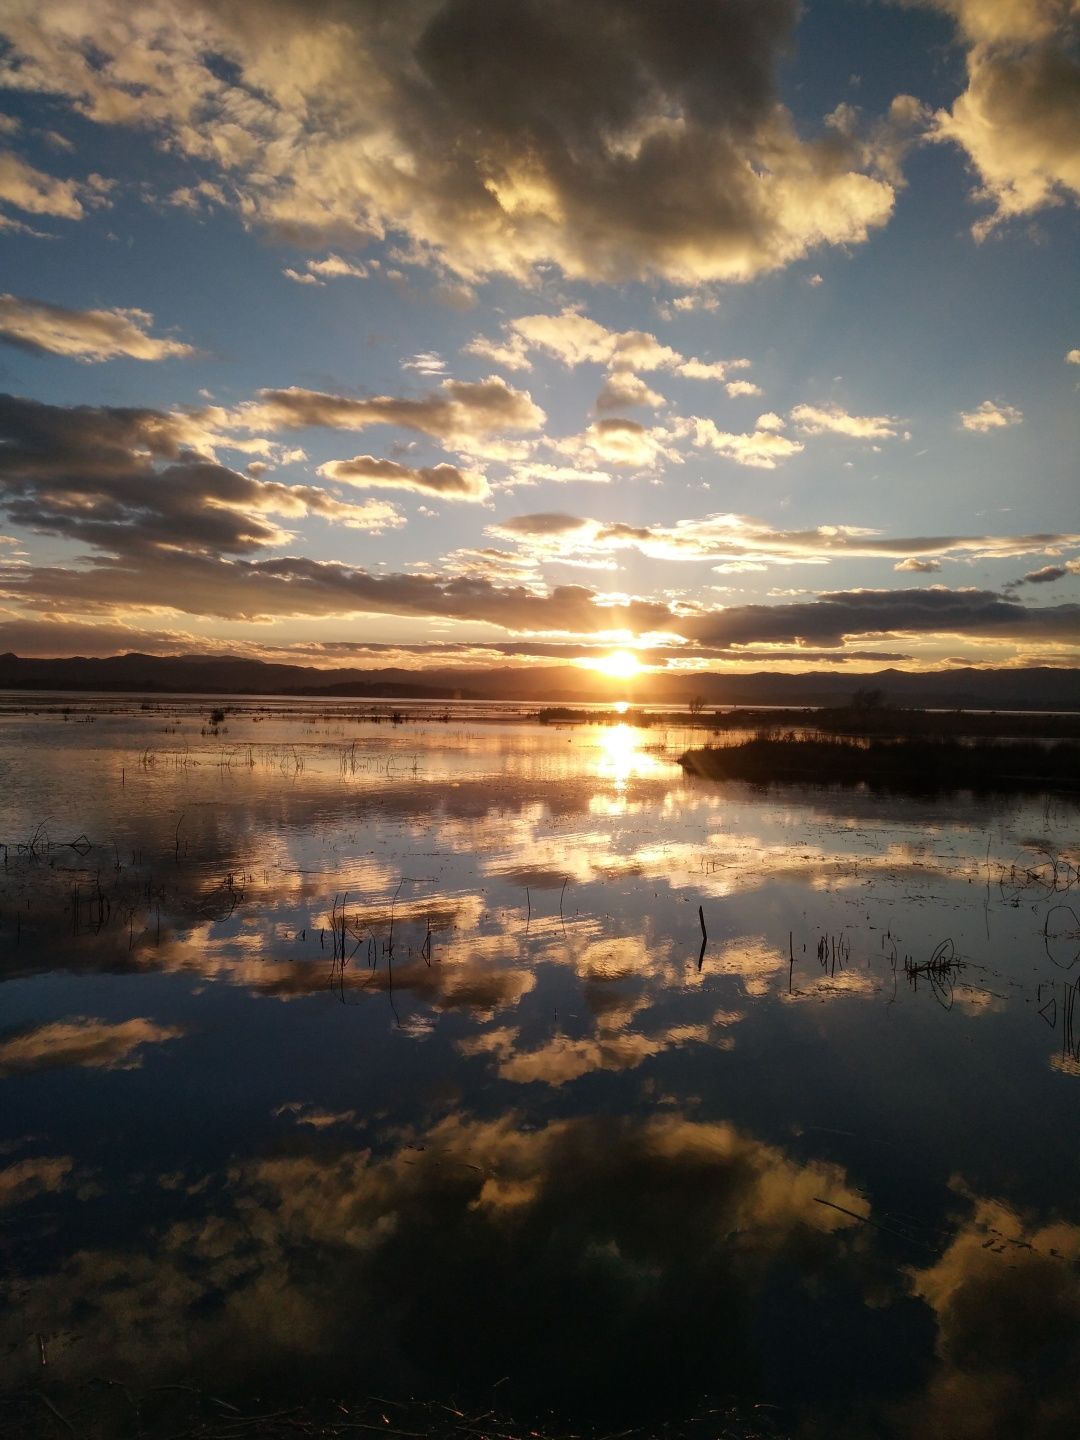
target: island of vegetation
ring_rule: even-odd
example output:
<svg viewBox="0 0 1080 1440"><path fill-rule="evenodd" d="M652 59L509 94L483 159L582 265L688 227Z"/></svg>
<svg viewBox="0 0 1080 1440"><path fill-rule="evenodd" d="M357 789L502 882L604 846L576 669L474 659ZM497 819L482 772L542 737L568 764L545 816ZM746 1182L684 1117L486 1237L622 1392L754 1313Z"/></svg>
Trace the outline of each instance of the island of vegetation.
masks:
<svg viewBox="0 0 1080 1440"><path fill-rule="evenodd" d="M966 789L992 791L1032 789L1080 789L1080 745L1066 742L1048 744L1031 741L906 738L866 740L851 736L797 735L792 732L758 733L735 743L688 749L678 761L688 773L711 779L737 779L759 784L793 782L855 784L865 783L873 788L930 791Z"/></svg>

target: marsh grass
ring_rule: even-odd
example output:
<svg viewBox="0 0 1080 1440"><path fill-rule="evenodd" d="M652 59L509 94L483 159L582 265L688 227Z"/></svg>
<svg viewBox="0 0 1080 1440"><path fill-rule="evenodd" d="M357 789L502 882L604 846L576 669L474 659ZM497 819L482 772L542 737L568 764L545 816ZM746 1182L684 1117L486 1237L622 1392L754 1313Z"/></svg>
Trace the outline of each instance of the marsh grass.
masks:
<svg viewBox="0 0 1080 1440"><path fill-rule="evenodd" d="M1061 788L1080 791L1080 745L1065 743L1009 742L914 739L864 741L851 738L788 735L760 734L735 744L689 749L678 760L686 772L709 779L737 779L759 784L788 782L858 784L923 793L966 789L990 791Z"/></svg>
<svg viewBox="0 0 1080 1440"><path fill-rule="evenodd" d="M0 1433L8 1440L166 1440L295 1440L299 1437L324 1437L329 1440L378 1434L427 1440L443 1437L485 1437L489 1440L654 1440L780 1440L788 1432L777 1427L773 1406L741 1407L716 1401L669 1420L604 1431L587 1425L569 1427L553 1416L513 1416L499 1401L495 1386L488 1404L467 1404L453 1397L436 1400L374 1396L336 1398L312 1396L295 1399L216 1396L189 1384L138 1386L99 1377L80 1385L43 1384L0 1396Z"/></svg>

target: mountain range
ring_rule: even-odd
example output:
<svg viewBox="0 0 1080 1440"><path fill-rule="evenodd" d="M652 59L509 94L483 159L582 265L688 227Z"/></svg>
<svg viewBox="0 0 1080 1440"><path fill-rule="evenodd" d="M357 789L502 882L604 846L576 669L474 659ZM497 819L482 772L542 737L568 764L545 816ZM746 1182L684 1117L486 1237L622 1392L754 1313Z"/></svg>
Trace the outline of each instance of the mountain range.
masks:
<svg viewBox="0 0 1080 1440"><path fill-rule="evenodd" d="M101 658L81 657L39 659L0 654L0 689L28 690L273 695L414 699L518 700L532 703L559 704L625 699L636 703L685 704L700 696L707 705L835 705L847 702L857 689L875 688L887 704L954 708L1080 710L1080 669L957 669L917 673L886 669L871 674L823 672L789 673L768 671L683 674L646 674L627 682L574 666L474 669L322 669L226 656L157 656L135 653Z"/></svg>

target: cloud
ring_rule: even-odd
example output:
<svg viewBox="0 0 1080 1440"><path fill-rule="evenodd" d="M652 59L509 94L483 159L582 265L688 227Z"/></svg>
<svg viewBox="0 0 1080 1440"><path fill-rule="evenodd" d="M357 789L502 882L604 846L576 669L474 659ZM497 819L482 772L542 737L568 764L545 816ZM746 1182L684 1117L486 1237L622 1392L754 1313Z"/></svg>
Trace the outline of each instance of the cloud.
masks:
<svg viewBox="0 0 1080 1440"><path fill-rule="evenodd" d="M465 349L469 352L500 361L512 368L530 368L529 351L538 349L572 368L587 362L603 366L613 373L610 383L617 384L628 378L636 385L643 383L631 372L666 370L686 378L702 380L724 380L731 371L750 367L747 359L715 361L688 359L648 331L612 331L585 314L579 305L569 305L556 314L532 314L509 321L506 327L506 340L501 343L476 336ZM761 393L742 390L735 393Z"/></svg>
<svg viewBox="0 0 1080 1440"><path fill-rule="evenodd" d="M69 1181L75 1166L74 1158L67 1156L38 1156L25 1158L0 1168L0 1209L23 1203L44 1193L55 1193L63 1189Z"/></svg>
<svg viewBox="0 0 1080 1440"><path fill-rule="evenodd" d="M199 213L215 204L224 207L228 205L228 197L221 186L207 180L203 180L193 185L178 187L169 194L166 201L168 205L195 213ZM304 278L294 271L288 271L290 278L299 279L303 284Z"/></svg>
<svg viewBox="0 0 1080 1440"><path fill-rule="evenodd" d="M551 442L554 448L564 454L622 467L647 467L656 463L659 458L678 459L677 454L670 447L670 433L662 427L649 428L636 421L623 418L602 418L588 426L582 434Z"/></svg>
<svg viewBox="0 0 1080 1440"><path fill-rule="evenodd" d="M154 361L194 354L192 346L171 339L153 337L146 333L153 320L153 315L139 309L110 309L79 311L39 301L0 294L0 340L33 350L90 362L103 361L120 357Z"/></svg>
<svg viewBox="0 0 1080 1440"><path fill-rule="evenodd" d="M979 240L1005 221L1080 197L1080 67L1076 45L1080 39L1080 11L1068 0L925 0L953 15L967 44L967 86L950 108L936 112L932 137L963 148L979 179L972 198L992 208L972 228Z"/></svg>
<svg viewBox="0 0 1080 1440"><path fill-rule="evenodd" d="M358 431L373 425L387 425L422 432L451 448L467 450L493 436L509 432L532 432L540 429L547 417L527 392L516 390L494 375L478 383L444 380L439 390L419 399L384 396L354 398L297 388L259 391L258 398L232 412L206 412L210 418L238 428L270 431L318 427Z"/></svg>
<svg viewBox="0 0 1080 1440"><path fill-rule="evenodd" d="M321 260L309 259L305 262L305 269L301 272L292 267L285 268L282 273L288 278L299 284L323 287L329 278L351 277L361 279L367 278L370 272L368 266L361 262L350 262L335 254L331 253Z"/></svg>
<svg viewBox="0 0 1080 1440"><path fill-rule="evenodd" d="M619 409L634 406L659 407L665 403L664 397L650 388L637 376L629 372L620 371L610 376L597 398L596 405L597 410Z"/></svg>
<svg viewBox="0 0 1080 1440"><path fill-rule="evenodd" d="M0 1043L0 1074L11 1074L73 1066L114 1070L139 1068L142 1063L142 1047L180 1038L184 1033L180 1028L158 1025L148 1019L140 1018L114 1023L88 1017L78 1016L66 1020L46 1024L10 1037Z"/></svg>
<svg viewBox="0 0 1080 1440"><path fill-rule="evenodd" d="M38 170L9 151L0 151L0 203L11 205L29 214L46 215L69 220L81 220L84 216L85 189L72 180L61 180Z"/></svg>
<svg viewBox="0 0 1080 1440"><path fill-rule="evenodd" d="M1069 565L1049 565L1026 573L1020 583L1029 584L1045 584L1055 582L1072 573L1080 573L1080 563L1074 562Z"/></svg>
<svg viewBox="0 0 1080 1440"><path fill-rule="evenodd" d="M433 351L424 351L416 354L409 359L402 362L402 369L429 376L442 376L446 370L446 363L438 353Z"/></svg>
<svg viewBox="0 0 1080 1440"><path fill-rule="evenodd" d="M894 570L900 572L935 573L941 570L940 560L929 558L923 558L909 557L894 564Z"/></svg>
<svg viewBox="0 0 1080 1440"><path fill-rule="evenodd" d="M585 586L563 585L544 592L523 584L498 586L485 577L399 574L373 575L360 567L289 555L255 560L215 558L212 554L161 550L150 556L133 551L99 559L89 568L54 566L31 567L6 582L7 595L40 605L120 608L163 607L187 614L259 621L284 616L326 617L365 614L388 614L479 621L514 632L587 634L614 629L646 634L670 625L673 612L665 602L634 599L610 603Z"/></svg>
<svg viewBox="0 0 1080 1440"><path fill-rule="evenodd" d="M729 381L725 386L726 392L730 398L749 397L760 397L763 392L759 386L746 380Z"/></svg>
<svg viewBox="0 0 1080 1440"><path fill-rule="evenodd" d="M594 483L605 484L610 483L612 476L606 471L582 466L566 465L556 465L531 460L512 465L509 476L500 482L500 488L509 489L545 483Z"/></svg>
<svg viewBox="0 0 1080 1440"><path fill-rule="evenodd" d="M9 0L2 24L10 49L2 78L19 89L57 97L96 124L138 127L223 181L241 218L292 243L358 245L394 232L408 236L416 254L469 280L495 271L520 276L551 262L573 277L600 281L658 275L682 284L754 278L825 246L860 244L892 214L903 129L889 118L860 135L852 125L824 124L805 137L777 95L777 72L798 20L798 0L680 0L628 7L620 0L519 0L512 17L465 0L379 7L333 4L321 9L286 3L180 1L166 12L105 0L57 10L26 0Z"/></svg>
<svg viewBox="0 0 1080 1440"><path fill-rule="evenodd" d="M792 409L789 416L803 435L814 436L831 433L858 439L896 438L898 421L891 416L860 416L847 414L840 406L815 407L807 404L800 404Z"/></svg>
<svg viewBox="0 0 1080 1440"><path fill-rule="evenodd" d="M577 544L582 554L632 547L655 560L754 562L775 565L800 563L821 564L840 558L897 559L896 570L935 571L941 557L993 560L1032 554L1051 554L1080 545L1080 533L1048 533L1007 536L888 536L870 527L826 525L800 530L783 530L754 518L725 512L669 524L633 525L572 517L578 530ZM503 522L502 529L508 532L513 522ZM1079 562L1068 561L1066 569Z"/></svg>
<svg viewBox="0 0 1080 1440"><path fill-rule="evenodd" d="M580 584L543 588L535 578L535 558L608 568L623 548L660 560L781 565L863 557L895 560L1056 554L1080 546L1079 535L889 537L854 525L785 531L747 517L721 514L667 526L636 526L551 511L504 520L491 532L525 552L523 563L478 552L449 563L447 573L373 575L359 566L283 553L291 535L281 524L306 517L374 531L404 523L399 511L379 498L357 506L316 485L290 484L236 471L191 446L235 443L207 427L209 417L133 409L53 406L0 396L0 509L14 524L81 544L92 553L70 563L4 565L3 586L7 600L38 612L115 620L145 608L233 620L382 614L477 622L536 637L582 637L624 629L638 635L662 633L720 649L748 643L834 645L851 636L892 632L957 633L1071 641L1076 632L1077 606L1031 608L984 590L841 591L804 604L706 610L674 600L605 595ZM328 462L325 473L334 481L403 487L446 497L477 483L455 466L436 466L427 471L361 454L352 461ZM656 439L633 422L613 420L610 434L644 445Z"/></svg>
<svg viewBox="0 0 1080 1440"><path fill-rule="evenodd" d="M67 537L113 553L161 552L183 547L206 554L243 553L283 544L289 535L268 517L297 518L314 514L350 528L380 529L405 523L394 507L374 500L361 506L348 504L316 486L285 484L239 473L186 447L193 440L206 438L184 417L149 410L51 406L10 396L0 396L0 508L14 523L38 531Z"/></svg>
<svg viewBox="0 0 1080 1440"><path fill-rule="evenodd" d="M26 616L12 619L4 618L12 612L0 612L0 651L41 658L62 658L77 655L98 657L131 652L159 655L214 653L235 654L244 650L243 642L217 640L183 629L149 630L142 626L114 622L102 624L54 617L43 619Z"/></svg>
<svg viewBox="0 0 1080 1440"><path fill-rule="evenodd" d="M801 604L734 607L680 623L680 631L702 644L727 645L767 641L785 643L842 644L847 637L901 633L948 634L1009 639L1056 639L1074 643L1080 624L1080 604L1028 608L995 592L934 586L915 590L858 590L823 594L816 600Z"/></svg>
<svg viewBox="0 0 1080 1440"><path fill-rule="evenodd" d="M529 358L528 347L523 337L515 332L504 342L494 341L481 336L474 337L464 348L464 353L473 354L489 360L510 370L530 370L533 364Z"/></svg>
<svg viewBox="0 0 1080 1440"><path fill-rule="evenodd" d="M1022 423L1024 417L1021 411L1013 406L986 400L970 412L961 412L960 417L961 429L977 433L988 433L997 429L1007 428Z"/></svg>
<svg viewBox="0 0 1080 1440"><path fill-rule="evenodd" d="M736 433L721 431L712 419L695 418L688 422L697 446L712 449L739 464L752 468L775 469L778 463L804 451L803 443L780 434L772 423L763 428L759 422L758 428L749 433ZM771 422L778 417L768 416Z"/></svg>
<svg viewBox="0 0 1080 1440"><path fill-rule="evenodd" d="M521 515L505 521L495 526L489 527L491 533L496 533L508 536L562 536L588 527L589 522L568 514L556 512Z"/></svg>
<svg viewBox="0 0 1080 1440"><path fill-rule="evenodd" d="M1068 364L1080 365L1080 348L1075 348L1067 352L1065 359Z"/></svg>
<svg viewBox="0 0 1080 1440"><path fill-rule="evenodd" d="M314 260L310 259L305 262L306 270L320 278L338 278L342 277L367 278L369 271L367 266L361 262L346 261L337 254L331 253L322 259Z"/></svg>
<svg viewBox="0 0 1080 1440"><path fill-rule="evenodd" d="M482 501L490 495L490 487L484 475L474 471L465 471L446 463L424 468L411 468L392 461L359 454L351 460L332 461L319 466L318 473L332 480L366 488L384 488L410 491L449 500Z"/></svg>

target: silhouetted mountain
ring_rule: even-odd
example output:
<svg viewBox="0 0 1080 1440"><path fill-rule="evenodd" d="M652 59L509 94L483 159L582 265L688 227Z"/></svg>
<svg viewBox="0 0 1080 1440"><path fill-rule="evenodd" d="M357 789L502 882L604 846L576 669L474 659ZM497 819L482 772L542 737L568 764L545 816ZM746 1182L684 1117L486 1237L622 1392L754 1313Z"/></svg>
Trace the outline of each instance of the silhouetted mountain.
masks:
<svg viewBox="0 0 1080 1440"><path fill-rule="evenodd" d="M320 669L223 656L152 656L135 653L103 658L34 659L0 654L0 689L278 695L403 699L506 699L547 704L628 699L638 703L686 704L699 694L707 705L832 705L847 702L858 687L879 689L886 704L955 708L1080 710L1080 669L964 669L914 674L890 668L873 674L817 672L796 675L780 672L716 673L643 676L629 683L573 666L485 669Z"/></svg>

